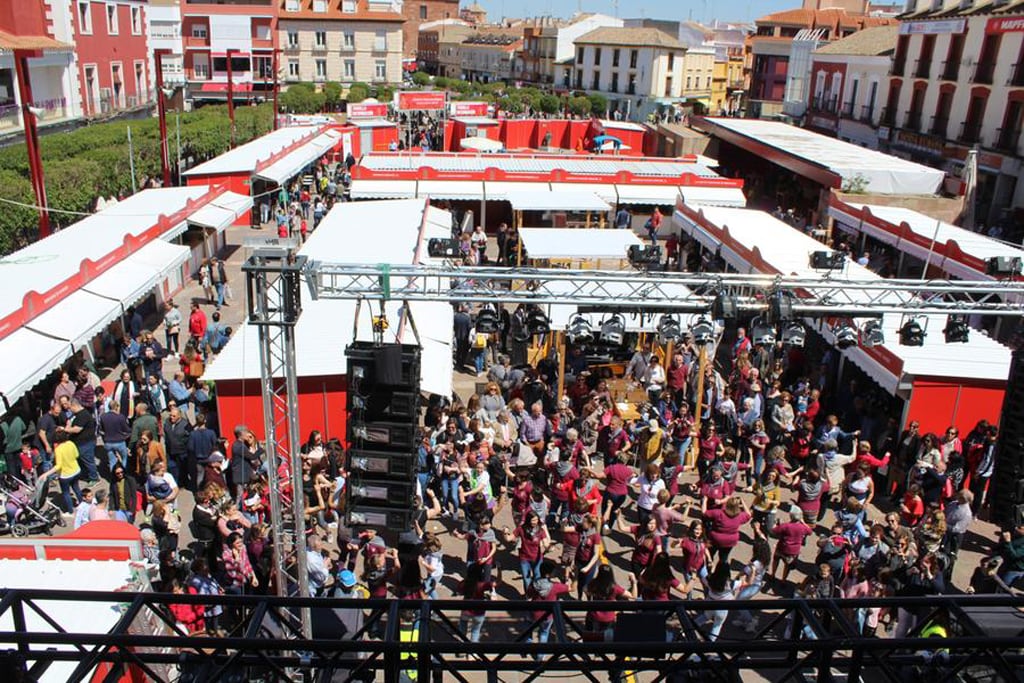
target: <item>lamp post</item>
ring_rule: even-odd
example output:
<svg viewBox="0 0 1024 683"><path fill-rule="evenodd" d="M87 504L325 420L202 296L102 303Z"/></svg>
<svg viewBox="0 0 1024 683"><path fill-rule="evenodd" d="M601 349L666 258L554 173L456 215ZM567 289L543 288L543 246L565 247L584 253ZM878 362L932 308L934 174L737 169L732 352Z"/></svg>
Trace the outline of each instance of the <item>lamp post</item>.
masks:
<svg viewBox="0 0 1024 683"><path fill-rule="evenodd" d="M233 48L226 51L227 73L227 103L230 122L230 148L235 147L236 134L235 117L232 61L234 54L239 51Z"/></svg>
<svg viewBox="0 0 1024 683"><path fill-rule="evenodd" d="M171 187L168 137L166 119L166 108L163 72L163 57L170 54L172 50L165 48L154 50L154 57L157 92L157 105L159 126L161 167L164 187Z"/></svg>
<svg viewBox="0 0 1024 683"><path fill-rule="evenodd" d="M32 184L39 213L39 238L45 238L51 234L48 210L48 204L39 145L36 114L32 105L33 100L28 61L30 58L42 56L42 52L37 50L13 50L13 56L21 103L23 124Z"/></svg>
<svg viewBox="0 0 1024 683"><path fill-rule="evenodd" d="M272 129L277 131L278 127L278 108L279 86L279 76L278 72L279 66L279 49L275 47L273 51L273 61L272 65L273 73L273 108L272 112L273 116Z"/></svg>

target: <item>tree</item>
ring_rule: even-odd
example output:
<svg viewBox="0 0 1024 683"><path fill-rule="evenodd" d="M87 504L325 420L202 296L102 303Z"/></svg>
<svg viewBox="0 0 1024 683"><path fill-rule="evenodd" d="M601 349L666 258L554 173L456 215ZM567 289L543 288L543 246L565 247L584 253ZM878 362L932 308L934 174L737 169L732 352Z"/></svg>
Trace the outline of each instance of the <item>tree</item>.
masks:
<svg viewBox="0 0 1024 683"><path fill-rule="evenodd" d="M369 92L365 85L359 84L353 84L349 89L346 99L348 103L358 103L364 101L369 96Z"/></svg>
<svg viewBox="0 0 1024 683"><path fill-rule="evenodd" d="M435 87L441 89L447 89L450 85L450 80L447 78L442 76L438 76L434 78L434 83Z"/></svg>
<svg viewBox="0 0 1024 683"><path fill-rule="evenodd" d="M595 115L601 117L606 115L608 108L608 102L606 97L600 94L595 93L587 96L591 104L590 111Z"/></svg>
<svg viewBox="0 0 1024 683"><path fill-rule="evenodd" d="M568 108L571 114L578 116L585 116L591 112L592 106L591 100L585 96L577 96L570 99L568 103Z"/></svg>
<svg viewBox="0 0 1024 683"><path fill-rule="evenodd" d="M324 84L323 89L323 94L325 98L325 106L331 111L336 111L342 99L342 85L337 82L331 81Z"/></svg>
<svg viewBox="0 0 1024 683"><path fill-rule="evenodd" d="M385 103L389 103L393 100L394 90L391 86L385 85L376 86L375 92L375 96L379 102Z"/></svg>
<svg viewBox="0 0 1024 683"><path fill-rule="evenodd" d="M289 86L287 90L280 96L279 101L281 108L285 111L297 114L312 114L322 111L326 100L325 94L316 92L313 86L307 83L296 83Z"/></svg>
<svg viewBox="0 0 1024 683"><path fill-rule="evenodd" d="M539 103L539 110L546 114L554 114L558 112L561 105L561 101L556 95L550 94L544 94L540 96Z"/></svg>
<svg viewBox="0 0 1024 683"><path fill-rule="evenodd" d="M0 199L7 200L2 203L3 208L0 212L0 253L8 254L32 242L37 234L38 214L31 206L35 204L31 182L26 177L15 171L0 168ZM18 202L28 206L19 206L8 202ZM51 218L55 218L57 214L51 214Z"/></svg>
<svg viewBox="0 0 1024 683"><path fill-rule="evenodd" d="M430 83L431 79L430 75L425 72L421 71L417 71L412 74L411 80L414 84L420 87L424 87Z"/></svg>

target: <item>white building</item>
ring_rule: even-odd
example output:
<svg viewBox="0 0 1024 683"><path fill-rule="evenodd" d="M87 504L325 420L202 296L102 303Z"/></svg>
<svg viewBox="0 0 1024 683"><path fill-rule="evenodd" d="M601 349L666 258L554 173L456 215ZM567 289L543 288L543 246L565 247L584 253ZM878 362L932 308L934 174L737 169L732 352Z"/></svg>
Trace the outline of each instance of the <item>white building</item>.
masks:
<svg viewBox="0 0 1024 683"><path fill-rule="evenodd" d="M909 0L901 21L880 129L893 152L957 173L971 148L979 148L976 219L984 224L1011 219L1009 210L1024 206L1024 183L1018 182L1022 160L1021 133L1024 122L1024 4L1014 0Z"/></svg>
<svg viewBox="0 0 1024 683"><path fill-rule="evenodd" d="M150 4L147 14L149 25L149 45L154 54L159 50L170 50L162 59L164 85L184 85L186 81L184 69L183 48L181 29L181 15L178 0L153 0Z"/></svg>
<svg viewBox="0 0 1024 683"><path fill-rule="evenodd" d="M660 109L673 108L683 101L685 47L674 37L660 30L651 28L622 28L606 27L589 32L576 40L576 53L573 85L576 89L604 95L608 99L609 109L621 111L627 119L642 120Z"/></svg>
<svg viewBox="0 0 1024 683"><path fill-rule="evenodd" d="M807 111L805 119L807 127L836 136L843 140L874 149L879 149L878 128L891 65L899 30L897 25L866 28L848 37L821 47L813 53L810 83L805 104Z"/></svg>

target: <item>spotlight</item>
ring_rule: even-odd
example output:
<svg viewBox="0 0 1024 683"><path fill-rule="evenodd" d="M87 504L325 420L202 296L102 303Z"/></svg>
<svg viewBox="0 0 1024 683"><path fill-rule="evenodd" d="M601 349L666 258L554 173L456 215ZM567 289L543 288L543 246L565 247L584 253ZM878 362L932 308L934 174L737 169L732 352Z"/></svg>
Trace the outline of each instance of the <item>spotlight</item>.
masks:
<svg viewBox="0 0 1024 683"><path fill-rule="evenodd" d="M677 341L683 336L683 330L679 320L674 315L668 314L664 314L659 320L657 327L657 332L660 344L666 344Z"/></svg>
<svg viewBox="0 0 1024 683"><path fill-rule="evenodd" d="M858 342L858 334L856 329L848 323L839 323L834 332L835 338L835 345L840 349L846 349L857 346Z"/></svg>
<svg viewBox="0 0 1024 683"><path fill-rule="evenodd" d="M593 331L589 320L581 314L577 313L569 320L566 330L566 335L569 342L573 344L584 344L593 341Z"/></svg>
<svg viewBox="0 0 1024 683"><path fill-rule="evenodd" d="M728 294L720 293L716 297L712 303L711 314L713 318L728 321L735 320L738 316L738 303L736 297Z"/></svg>
<svg viewBox="0 0 1024 683"><path fill-rule="evenodd" d="M791 293L779 291L772 294L769 304L769 308L770 320L779 321L789 319L793 317L793 296Z"/></svg>
<svg viewBox="0 0 1024 683"><path fill-rule="evenodd" d="M751 336L752 343L756 345L767 346L774 345L776 338L776 332L773 326L765 323L759 318L755 318L752 323Z"/></svg>
<svg viewBox="0 0 1024 683"><path fill-rule="evenodd" d="M791 321L785 325L782 331L782 340L783 344L793 347L804 347L806 339L806 328L802 323L795 321Z"/></svg>
<svg viewBox="0 0 1024 683"><path fill-rule="evenodd" d="M992 257L987 260L986 271L988 275L999 276L1015 276L1021 273L1022 264L1020 257Z"/></svg>
<svg viewBox="0 0 1024 683"><path fill-rule="evenodd" d="M906 346L914 346L919 347L923 346L926 334L925 330L916 317L911 317L899 328L899 344Z"/></svg>
<svg viewBox="0 0 1024 683"><path fill-rule="evenodd" d="M431 238L428 242L428 255L432 258L455 258L461 255L459 241L451 238Z"/></svg>
<svg viewBox="0 0 1024 683"><path fill-rule="evenodd" d="M629 262L634 266L643 268L648 266L660 264L662 257L662 252L661 247L654 245L631 245L628 249L627 254Z"/></svg>
<svg viewBox="0 0 1024 683"><path fill-rule="evenodd" d="M699 346L703 346L714 342L715 330L713 323L705 317L700 317L694 325L692 325L690 330L694 343Z"/></svg>
<svg viewBox="0 0 1024 683"><path fill-rule="evenodd" d="M478 312L475 325L478 332L486 334L490 334L499 331L500 327L500 319L496 310L492 307L488 305L483 308Z"/></svg>
<svg viewBox="0 0 1024 683"><path fill-rule="evenodd" d="M526 322L526 327L531 335L542 335L550 332L550 323L548 318L540 309L535 307L527 313Z"/></svg>
<svg viewBox="0 0 1024 683"><path fill-rule="evenodd" d="M811 253L810 258L810 264L813 269L818 270L839 270L843 268L846 258L844 252L830 251L816 251Z"/></svg>
<svg viewBox="0 0 1024 683"><path fill-rule="evenodd" d="M878 320L869 320L862 325L861 334L861 340L864 347L869 348L884 344L885 340L881 322Z"/></svg>
<svg viewBox="0 0 1024 683"><path fill-rule="evenodd" d="M620 345L624 342L625 328L625 322L620 314L616 313L609 318L603 321L601 325L601 335L602 341L612 345Z"/></svg>
<svg viewBox="0 0 1024 683"><path fill-rule="evenodd" d="M967 317L963 315L954 314L947 317L946 326L943 331L946 343L965 343L969 341L969 327L967 323Z"/></svg>

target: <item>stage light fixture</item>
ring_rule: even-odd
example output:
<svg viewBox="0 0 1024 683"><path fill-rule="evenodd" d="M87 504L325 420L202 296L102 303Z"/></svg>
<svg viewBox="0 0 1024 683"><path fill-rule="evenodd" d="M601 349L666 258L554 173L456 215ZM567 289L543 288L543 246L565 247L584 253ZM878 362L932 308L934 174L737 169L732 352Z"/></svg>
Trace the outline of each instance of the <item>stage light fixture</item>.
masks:
<svg viewBox="0 0 1024 683"><path fill-rule="evenodd" d="M461 256L459 241L451 238L431 238L428 242L428 255L432 258L455 258Z"/></svg>
<svg viewBox="0 0 1024 683"><path fill-rule="evenodd" d="M816 270L842 270L846 259L844 252L832 251L823 251L812 252L810 256L810 266Z"/></svg>
<svg viewBox="0 0 1024 683"><path fill-rule="evenodd" d="M632 266L643 268L660 264L662 260L662 251L660 246L654 245L631 245L627 251L628 259Z"/></svg>
<svg viewBox="0 0 1024 683"><path fill-rule="evenodd" d="M835 345L840 349L846 349L857 346L858 342L858 334L856 329L848 323L841 323L834 329L835 341Z"/></svg>
<svg viewBox="0 0 1024 683"><path fill-rule="evenodd" d="M669 314L664 314L659 320L657 327L657 331L659 342L663 345L680 340L683 335L683 329L681 324L676 316Z"/></svg>
<svg viewBox="0 0 1024 683"><path fill-rule="evenodd" d="M769 310L770 320L777 321L790 320L793 316L794 297L791 293L779 291L772 294L769 303Z"/></svg>
<svg viewBox="0 0 1024 683"><path fill-rule="evenodd" d="M869 320L863 324L861 331L861 340L864 347L870 348L884 344L885 339L881 321L877 320Z"/></svg>
<svg viewBox="0 0 1024 683"><path fill-rule="evenodd" d="M947 317L946 326L943 331L946 343L967 343L969 340L969 327L966 316L957 314L952 314Z"/></svg>
<svg viewBox="0 0 1024 683"><path fill-rule="evenodd" d="M986 266L986 271L988 275L1005 277L1010 276L1020 275L1022 267L1022 260L1018 257L995 256L988 259Z"/></svg>
<svg viewBox="0 0 1024 683"><path fill-rule="evenodd" d="M804 347L806 340L806 328L802 323L795 321L790 321L784 325L782 332L782 341L784 345L795 347Z"/></svg>
<svg viewBox="0 0 1024 683"><path fill-rule="evenodd" d="M712 343L715 337L715 328L713 323L705 317L701 317L692 325L690 330L694 343L699 346L703 346Z"/></svg>
<svg viewBox="0 0 1024 683"><path fill-rule="evenodd" d="M625 321L619 313L615 313L601 323L601 337L603 342L613 345L620 345L623 343L625 334Z"/></svg>
<svg viewBox="0 0 1024 683"><path fill-rule="evenodd" d="M719 293L713 301L711 309L711 314L714 319L718 319L726 321L733 321L737 319L739 314L738 302L735 296L723 293Z"/></svg>
<svg viewBox="0 0 1024 683"><path fill-rule="evenodd" d="M500 319L496 310L492 307L488 305L483 308L478 312L475 325L477 332L488 334L498 332L500 328Z"/></svg>
<svg viewBox="0 0 1024 683"><path fill-rule="evenodd" d="M550 322L547 316L538 308L535 307L528 312L526 319L526 325L527 329L531 335L542 335L550 332Z"/></svg>
<svg viewBox="0 0 1024 683"><path fill-rule="evenodd" d="M774 345L776 338L776 330L773 326L763 321L759 318L755 318L752 322L751 336L751 340L755 345L768 346Z"/></svg>
<svg viewBox="0 0 1024 683"><path fill-rule="evenodd" d="M899 329L899 344L906 346L912 346L919 347L924 345L924 338L927 333L917 317L909 317Z"/></svg>
<svg viewBox="0 0 1024 683"><path fill-rule="evenodd" d="M592 342L594 337L591 324L587 318L577 312L569 320L566 330L566 335L569 342L573 344L584 344Z"/></svg>

